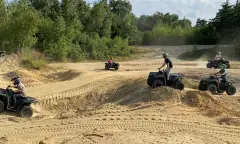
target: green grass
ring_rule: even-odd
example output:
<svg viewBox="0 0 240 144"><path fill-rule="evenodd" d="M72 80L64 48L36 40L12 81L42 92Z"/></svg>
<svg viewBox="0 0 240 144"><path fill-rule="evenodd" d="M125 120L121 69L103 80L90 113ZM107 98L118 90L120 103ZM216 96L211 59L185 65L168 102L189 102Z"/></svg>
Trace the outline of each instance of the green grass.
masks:
<svg viewBox="0 0 240 144"><path fill-rule="evenodd" d="M37 69L38 70L47 66L47 64L44 60L38 59L35 60L31 59L23 59L21 62L22 66L26 67L24 68L33 69Z"/></svg>

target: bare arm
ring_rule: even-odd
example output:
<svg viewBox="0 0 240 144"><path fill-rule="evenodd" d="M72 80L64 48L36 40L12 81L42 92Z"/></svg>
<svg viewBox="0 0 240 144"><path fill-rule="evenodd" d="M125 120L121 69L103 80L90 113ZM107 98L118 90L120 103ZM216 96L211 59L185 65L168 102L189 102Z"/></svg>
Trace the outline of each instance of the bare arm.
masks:
<svg viewBox="0 0 240 144"><path fill-rule="evenodd" d="M158 69L160 69L166 65L165 61L164 64Z"/></svg>

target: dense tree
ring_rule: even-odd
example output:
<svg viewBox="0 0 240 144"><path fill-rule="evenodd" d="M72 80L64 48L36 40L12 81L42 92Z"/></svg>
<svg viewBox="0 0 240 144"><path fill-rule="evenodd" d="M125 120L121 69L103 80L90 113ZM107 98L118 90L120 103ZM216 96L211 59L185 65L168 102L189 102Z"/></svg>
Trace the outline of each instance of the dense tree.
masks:
<svg viewBox="0 0 240 144"><path fill-rule="evenodd" d="M207 25L207 21L204 19L200 19L198 18L196 22L196 27L203 27Z"/></svg>
<svg viewBox="0 0 240 144"><path fill-rule="evenodd" d="M135 51L130 45L168 45L191 44L213 44L222 43L226 44L235 43L235 49L239 50L238 46L240 27L240 5L238 2L231 6L228 1L222 4L222 8L218 12L215 18L210 20L198 19L194 27L191 26L191 21L185 18L181 19L176 14L164 13L158 11L151 15L143 15L136 17L132 12L132 6L129 1L115 0L100 0L91 6L83 0L18 0L7 3L3 0L0 0L0 49L5 50L10 53L33 49L37 50L54 60L61 61L67 59L78 61L86 58L99 59L104 59L111 55L114 56L128 56Z"/></svg>

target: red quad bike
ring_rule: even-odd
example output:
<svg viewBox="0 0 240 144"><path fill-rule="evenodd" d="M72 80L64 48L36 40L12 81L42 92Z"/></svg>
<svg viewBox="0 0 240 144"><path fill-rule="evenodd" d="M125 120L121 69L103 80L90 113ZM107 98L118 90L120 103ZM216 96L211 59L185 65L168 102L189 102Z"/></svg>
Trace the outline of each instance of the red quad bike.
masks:
<svg viewBox="0 0 240 144"><path fill-rule="evenodd" d="M208 60L208 62L206 66L208 68L213 68L218 69L225 68L230 69L230 65L229 61L223 58L222 59L216 60Z"/></svg>

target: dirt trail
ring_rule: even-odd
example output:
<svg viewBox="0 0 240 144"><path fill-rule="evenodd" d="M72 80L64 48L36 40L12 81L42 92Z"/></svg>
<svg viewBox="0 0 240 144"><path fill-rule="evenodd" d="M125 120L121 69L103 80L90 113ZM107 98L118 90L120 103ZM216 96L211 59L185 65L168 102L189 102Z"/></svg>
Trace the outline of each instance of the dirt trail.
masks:
<svg viewBox="0 0 240 144"><path fill-rule="evenodd" d="M25 70L19 67L13 67L0 72L1 87L5 87L9 84L9 78L17 72L21 77L27 88L28 95L35 97L40 101L40 104L32 106L34 110L34 116L29 119L19 118L14 113L5 112L0 115L0 143L13 144L62 144L91 143L128 143L135 144L152 143L156 144L161 143L194 143L198 144L213 143L240 143L240 94L230 97L225 94L220 96L214 96L206 92L199 92L195 89L187 87L184 91L180 91L169 88L161 88L153 90L147 86L146 81L148 75L150 71L156 71L161 64L162 59L158 56L162 53L161 49L154 53L146 56L142 59L130 62L120 62L120 69L117 71L104 71L104 62L89 63L67 63L51 64L54 70L34 71ZM178 72L183 74L188 78L199 79L204 76L217 71L206 69L204 61L192 62L184 62L173 58L174 62L174 67L173 72ZM232 69L228 71L231 78L237 81L236 87L239 87L240 69ZM233 62L239 64L239 62Z"/></svg>

